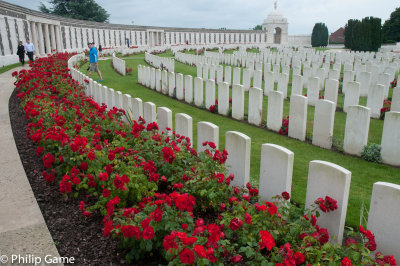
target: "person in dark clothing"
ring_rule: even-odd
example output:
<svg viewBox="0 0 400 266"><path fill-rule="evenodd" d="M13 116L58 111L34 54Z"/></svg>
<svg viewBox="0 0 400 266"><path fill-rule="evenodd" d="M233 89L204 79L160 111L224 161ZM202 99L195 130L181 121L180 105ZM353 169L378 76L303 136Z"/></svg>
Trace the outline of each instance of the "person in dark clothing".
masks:
<svg viewBox="0 0 400 266"><path fill-rule="evenodd" d="M22 42L23 41L20 41L17 49L17 54L19 57L19 59L22 65L24 65L25 61L24 58L25 60L25 47Z"/></svg>
<svg viewBox="0 0 400 266"><path fill-rule="evenodd" d="M102 52L102 47L100 43L98 47L99 55L100 57Z"/></svg>

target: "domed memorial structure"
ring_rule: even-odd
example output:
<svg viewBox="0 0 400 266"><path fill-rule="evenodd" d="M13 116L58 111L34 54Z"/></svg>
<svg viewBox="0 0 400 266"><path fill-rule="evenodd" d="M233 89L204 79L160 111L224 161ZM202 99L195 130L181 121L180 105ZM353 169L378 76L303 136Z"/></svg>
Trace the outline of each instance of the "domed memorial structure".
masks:
<svg viewBox="0 0 400 266"><path fill-rule="evenodd" d="M275 1L274 5L274 9L263 22L262 27L263 30L266 31L267 35L267 42L269 43L287 45L288 43L288 24L287 20L277 9L277 1Z"/></svg>

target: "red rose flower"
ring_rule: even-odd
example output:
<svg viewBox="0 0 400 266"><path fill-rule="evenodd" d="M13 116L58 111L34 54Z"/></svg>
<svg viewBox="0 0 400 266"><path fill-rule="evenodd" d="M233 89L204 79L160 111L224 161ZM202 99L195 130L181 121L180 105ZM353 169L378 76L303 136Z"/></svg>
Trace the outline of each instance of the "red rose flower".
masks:
<svg viewBox="0 0 400 266"><path fill-rule="evenodd" d="M149 226L147 226L143 231L143 239L148 240L149 240L153 239L155 235L153 227Z"/></svg>
<svg viewBox="0 0 400 266"><path fill-rule="evenodd" d="M341 265L344 266L352 266L353 265L350 259L346 257L342 260Z"/></svg>
<svg viewBox="0 0 400 266"><path fill-rule="evenodd" d="M243 222L238 218L233 218L230 223L229 227L234 231L238 229L242 226Z"/></svg>
<svg viewBox="0 0 400 266"><path fill-rule="evenodd" d="M189 264L193 264L195 259L194 253L189 249L185 248L180 254L179 256L180 258L180 262L182 263Z"/></svg>

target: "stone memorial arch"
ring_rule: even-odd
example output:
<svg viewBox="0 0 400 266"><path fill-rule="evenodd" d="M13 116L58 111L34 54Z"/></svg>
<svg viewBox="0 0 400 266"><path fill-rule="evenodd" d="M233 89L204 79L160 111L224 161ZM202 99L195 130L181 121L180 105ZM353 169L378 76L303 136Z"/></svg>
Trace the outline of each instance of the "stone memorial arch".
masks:
<svg viewBox="0 0 400 266"><path fill-rule="evenodd" d="M263 22L262 27L263 30L266 31L267 37L267 43L280 44L287 45L288 43L288 24L287 20L277 9L277 2L275 2L274 7L274 9Z"/></svg>

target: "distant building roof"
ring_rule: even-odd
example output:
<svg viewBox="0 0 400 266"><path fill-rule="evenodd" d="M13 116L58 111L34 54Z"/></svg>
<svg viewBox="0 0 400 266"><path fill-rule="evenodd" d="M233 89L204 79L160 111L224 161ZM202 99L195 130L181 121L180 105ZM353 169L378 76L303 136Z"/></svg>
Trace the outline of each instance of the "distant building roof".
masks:
<svg viewBox="0 0 400 266"><path fill-rule="evenodd" d="M330 35L329 39L329 43L344 43L345 39L344 35L345 29L342 27Z"/></svg>

